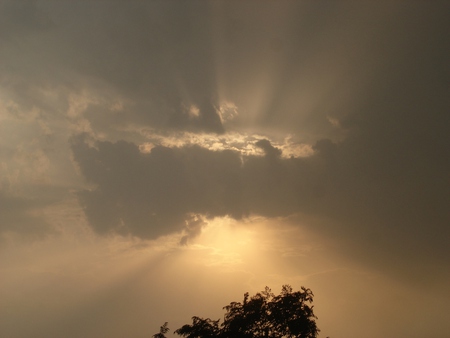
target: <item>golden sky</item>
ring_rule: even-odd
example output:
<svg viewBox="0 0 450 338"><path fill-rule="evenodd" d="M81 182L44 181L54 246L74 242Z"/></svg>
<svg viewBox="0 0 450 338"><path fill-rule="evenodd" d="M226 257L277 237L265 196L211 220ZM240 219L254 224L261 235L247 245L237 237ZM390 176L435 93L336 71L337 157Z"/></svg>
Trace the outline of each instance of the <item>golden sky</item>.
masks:
<svg viewBox="0 0 450 338"><path fill-rule="evenodd" d="M449 337L450 219L449 142L449 3L445 1L387 1L383 2L325 1L5 1L0 2L0 336L12 338L89 338L150 337L167 320L172 332L195 316L222 318L222 306L269 286L276 294L284 284L312 289L321 337L427 337Z"/></svg>

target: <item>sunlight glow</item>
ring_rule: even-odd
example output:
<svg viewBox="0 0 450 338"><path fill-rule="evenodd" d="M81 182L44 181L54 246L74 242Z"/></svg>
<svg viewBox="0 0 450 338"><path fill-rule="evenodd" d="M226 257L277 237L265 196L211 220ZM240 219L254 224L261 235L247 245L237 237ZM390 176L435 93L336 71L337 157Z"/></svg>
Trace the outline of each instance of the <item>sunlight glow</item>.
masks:
<svg viewBox="0 0 450 338"><path fill-rule="evenodd" d="M255 235L254 230L243 227L237 227L236 222L226 216L225 218L216 218L209 223L203 230L201 234L193 246L193 250L198 250L205 253L203 257L205 265L210 266L219 266L231 268L244 264L250 253L256 249Z"/></svg>

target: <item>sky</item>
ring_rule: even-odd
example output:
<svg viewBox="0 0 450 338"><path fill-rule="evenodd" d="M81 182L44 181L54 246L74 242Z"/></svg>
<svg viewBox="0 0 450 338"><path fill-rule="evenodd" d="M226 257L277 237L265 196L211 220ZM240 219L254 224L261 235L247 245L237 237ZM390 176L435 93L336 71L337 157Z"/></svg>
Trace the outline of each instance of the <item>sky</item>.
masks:
<svg viewBox="0 0 450 338"><path fill-rule="evenodd" d="M269 287L277 294L285 283L297 290L302 286L312 289L320 337L342 338L417 337L443 338L450 336L450 245L450 184L449 1L100 1L55 1L1 0L0 11L0 336L12 338L138 338L151 337L166 320L172 331L189 322L192 316L223 318L223 306Z"/></svg>

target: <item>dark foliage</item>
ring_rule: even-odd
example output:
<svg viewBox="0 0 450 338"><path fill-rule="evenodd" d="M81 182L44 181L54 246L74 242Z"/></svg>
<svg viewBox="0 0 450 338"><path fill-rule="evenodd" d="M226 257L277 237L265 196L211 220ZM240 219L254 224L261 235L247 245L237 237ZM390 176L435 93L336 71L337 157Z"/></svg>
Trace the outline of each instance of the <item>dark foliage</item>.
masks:
<svg viewBox="0 0 450 338"><path fill-rule="evenodd" d="M169 331L168 324L168 322L165 322L160 328L160 332L152 336L154 338L166 338L165 334Z"/></svg>
<svg viewBox="0 0 450 338"><path fill-rule="evenodd" d="M194 316L192 319L193 321L192 325L187 324L183 326L179 329L174 332L181 336L191 338L197 337L198 338L207 338L222 337L221 330L219 327L219 320L214 321L208 318L205 319Z"/></svg>
<svg viewBox="0 0 450 338"><path fill-rule="evenodd" d="M186 324L174 332L180 336L188 338L317 338L319 330L314 321L318 318L314 315L312 306L313 294L311 290L303 287L295 293L289 285L283 285L280 295L274 295L268 287L263 291L251 297L246 292L243 302L233 302L223 308L226 310L223 323L219 324L219 320L203 319L196 316L192 318L192 324ZM165 338L163 328L167 330L167 322L161 329L161 333L152 337L159 338Z"/></svg>

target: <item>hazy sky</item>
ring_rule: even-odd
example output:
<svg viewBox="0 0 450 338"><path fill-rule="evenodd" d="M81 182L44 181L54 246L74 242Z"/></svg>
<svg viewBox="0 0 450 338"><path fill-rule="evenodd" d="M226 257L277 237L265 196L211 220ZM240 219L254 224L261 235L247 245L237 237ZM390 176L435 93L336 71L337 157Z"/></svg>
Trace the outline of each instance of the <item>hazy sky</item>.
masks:
<svg viewBox="0 0 450 338"><path fill-rule="evenodd" d="M313 289L321 337L341 338L418 337L444 338L450 336L450 165L450 66L450 2L444 1L66 1L0 1L0 336L11 338L150 338L166 320L173 331L195 315L221 319L223 306L270 286L276 294L284 283Z"/></svg>

